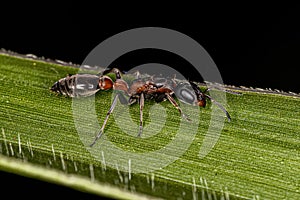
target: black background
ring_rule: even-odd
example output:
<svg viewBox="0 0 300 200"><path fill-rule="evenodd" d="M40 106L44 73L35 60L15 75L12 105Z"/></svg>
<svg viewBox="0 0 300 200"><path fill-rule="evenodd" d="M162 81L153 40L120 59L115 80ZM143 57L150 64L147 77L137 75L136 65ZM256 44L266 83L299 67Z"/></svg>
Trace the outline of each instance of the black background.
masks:
<svg viewBox="0 0 300 200"><path fill-rule="evenodd" d="M286 4L276 3L261 5L216 3L210 5L206 3L195 4L185 3L177 4L173 2L167 5L157 4L153 2L146 2L130 5L122 5L116 2L113 6L102 3L96 4L81 4L69 3L61 4L47 3L43 1L35 8L36 4L19 3L2 6L1 15L0 47L24 54L30 53L52 59L58 59L69 62L80 64L91 50L105 39L115 34L132 28L152 26L157 27L163 27L175 30L190 36L205 48L217 65L223 78L224 83L240 86L280 89L285 91L300 92L299 76L300 60L300 30L299 26L300 12L300 6L295 4ZM172 56L162 56L158 53L150 53L144 52L115 62L123 67L129 68L139 64L156 61L176 67L180 66L184 68L185 63Z"/></svg>
<svg viewBox="0 0 300 200"><path fill-rule="evenodd" d="M299 76L300 64L299 54L300 44L300 31L299 24L300 14L298 5L274 3L265 5L259 4L254 5L222 4L202 4L197 5L185 4L177 4L161 5L148 2L138 8L131 6L115 3L115 5L97 4L47 4L35 9L30 9L25 5L21 5L2 14L2 28L0 42L0 47L25 54L30 53L48 58L81 64L90 51L104 40L113 35L132 28L151 26L168 28L181 32L194 39L206 49L220 70L224 83L240 86L280 89L286 91L300 92ZM182 62L175 56L171 56L158 53L141 52L115 62L116 66L120 68L130 68L136 65L153 61L163 63L180 70L187 69L186 63ZM197 79L197 77L188 77L192 79ZM192 72L187 76L193 76Z"/></svg>

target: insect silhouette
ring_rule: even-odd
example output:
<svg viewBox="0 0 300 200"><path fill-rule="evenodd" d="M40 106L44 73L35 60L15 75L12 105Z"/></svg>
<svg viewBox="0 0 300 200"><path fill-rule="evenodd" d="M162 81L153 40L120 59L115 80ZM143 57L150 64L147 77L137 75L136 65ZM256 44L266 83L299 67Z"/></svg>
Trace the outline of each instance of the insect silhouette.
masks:
<svg viewBox="0 0 300 200"><path fill-rule="evenodd" d="M90 145L92 147L102 135L108 120L116 105L118 98L121 103L131 105L135 103L139 104L140 115L139 124L139 130L137 136L141 136L143 129L143 116L144 100L154 100L158 103L164 101L169 101L178 111L182 118L188 121L192 121L182 110L174 98L175 95L178 100L186 104L196 106L205 107L207 99L214 103L225 113L229 122L232 119L226 109L219 103L207 94L208 89L202 91L198 85L191 81L185 82L181 82L175 79L176 78L170 79L152 76L148 76L145 78L139 78L139 76L129 85L122 79L120 69L114 68L101 75L81 74L70 75L55 82L51 88L52 91L70 97L85 97L90 96L100 91L113 89L113 90L117 91L101 128L94 140ZM116 77L114 81L107 75L107 73L114 73ZM224 90L223 91L235 94L239 94L241 93Z"/></svg>

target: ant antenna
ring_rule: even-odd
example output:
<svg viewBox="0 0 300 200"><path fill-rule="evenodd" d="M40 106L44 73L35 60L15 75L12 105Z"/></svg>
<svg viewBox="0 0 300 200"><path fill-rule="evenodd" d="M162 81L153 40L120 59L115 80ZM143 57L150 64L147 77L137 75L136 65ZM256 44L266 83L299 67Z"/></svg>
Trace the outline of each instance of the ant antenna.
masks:
<svg viewBox="0 0 300 200"><path fill-rule="evenodd" d="M211 101L212 102L216 104L226 115L229 122L231 121L231 118L228 112L222 105L223 104L221 104L214 99L210 96L206 94L204 94L205 96L206 97L210 99Z"/></svg>

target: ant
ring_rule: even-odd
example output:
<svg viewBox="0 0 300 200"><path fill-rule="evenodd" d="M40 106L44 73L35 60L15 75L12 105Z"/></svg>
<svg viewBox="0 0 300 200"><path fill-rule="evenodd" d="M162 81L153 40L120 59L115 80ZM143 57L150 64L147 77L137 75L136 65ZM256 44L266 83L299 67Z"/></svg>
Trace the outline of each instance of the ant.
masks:
<svg viewBox="0 0 300 200"><path fill-rule="evenodd" d="M210 96L205 93L209 90L202 91L198 85L190 80L186 83L178 82L175 78L170 81L166 79L153 76L145 80L140 78L135 79L130 86L122 79L120 69L114 68L107 72L114 73L116 78L114 82L105 72L101 75L81 74L70 75L55 82L51 88L52 91L70 97L84 97L92 95L99 91L113 89L117 92L107 113L106 117L100 130L93 141L90 145L91 148L102 135L107 122L117 103L118 98L121 103L131 105L135 103L139 103L140 116L138 137L141 136L143 129L143 116L144 100L154 100L158 103L164 101L169 101L178 111L182 118L188 121L192 121L182 110L176 101L172 96L176 96L181 102L196 106L205 107L207 99L211 100L214 103L226 114L228 121L230 121L231 117L224 107ZM227 90L222 90L234 94L241 94L236 92L231 92ZM129 97L128 101L124 96Z"/></svg>

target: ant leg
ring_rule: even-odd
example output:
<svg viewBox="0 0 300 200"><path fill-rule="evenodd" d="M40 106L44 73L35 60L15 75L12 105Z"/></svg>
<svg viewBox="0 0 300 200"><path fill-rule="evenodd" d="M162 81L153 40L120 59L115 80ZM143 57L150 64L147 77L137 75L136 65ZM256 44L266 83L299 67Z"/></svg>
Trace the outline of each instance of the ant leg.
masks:
<svg viewBox="0 0 300 200"><path fill-rule="evenodd" d="M143 115L144 99L144 95L145 94L141 93L139 101L140 107L140 119L139 132L137 136L140 137L142 133L143 129Z"/></svg>
<svg viewBox="0 0 300 200"><path fill-rule="evenodd" d="M90 146L91 148L102 135L104 131L104 129L106 125L109 118L109 117L113 111L116 105L118 97L118 93L114 98L113 102L110 108L107 113L106 117L101 128L99 132L96 136L93 142L93 143L90 144Z"/></svg>
<svg viewBox="0 0 300 200"><path fill-rule="evenodd" d="M183 113L181 109L173 97L170 97L172 96L168 93L165 93L167 97L167 98L172 105L178 110L182 117L186 119L187 121L191 121L191 119Z"/></svg>
<svg viewBox="0 0 300 200"><path fill-rule="evenodd" d="M218 102L215 100L210 96L206 94L204 95L208 98L214 103L225 113L227 117L229 122L230 122L231 118L229 114L225 108Z"/></svg>
<svg viewBox="0 0 300 200"><path fill-rule="evenodd" d="M122 91L115 91L119 96L118 95L119 100L122 105L128 105L129 98L125 97L124 92Z"/></svg>
<svg viewBox="0 0 300 200"><path fill-rule="evenodd" d="M128 101L128 105L132 105L132 104L136 103L137 99L135 98L130 97Z"/></svg>

